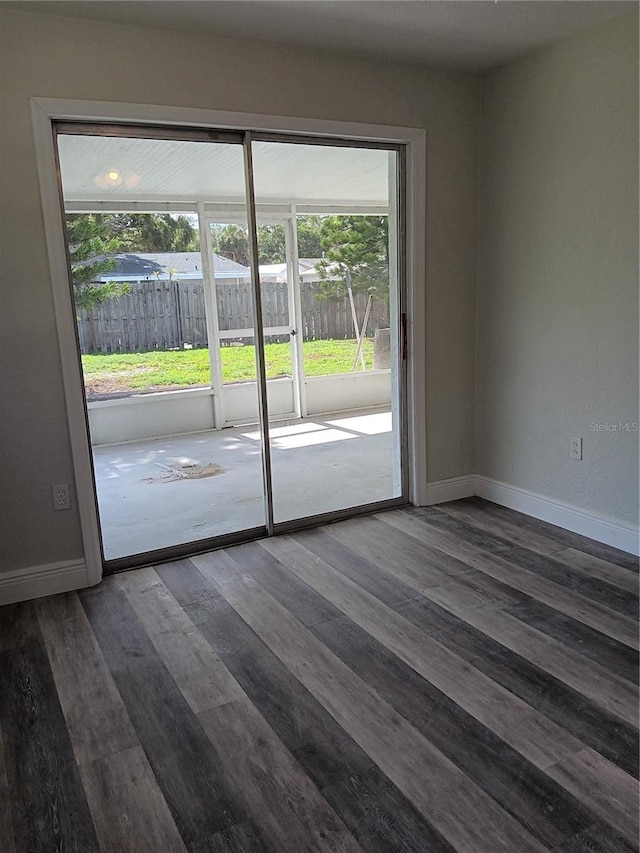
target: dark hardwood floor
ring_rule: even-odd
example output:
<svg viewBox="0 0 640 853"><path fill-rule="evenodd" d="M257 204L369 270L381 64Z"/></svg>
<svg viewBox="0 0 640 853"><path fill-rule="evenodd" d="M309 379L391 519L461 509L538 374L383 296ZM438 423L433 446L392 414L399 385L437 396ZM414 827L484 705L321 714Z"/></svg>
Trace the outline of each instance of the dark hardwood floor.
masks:
<svg viewBox="0 0 640 853"><path fill-rule="evenodd" d="M517 853L638 850L638 560L626 554L485 502L472 499L426 509L402 509L109 577L99 587L0 609L0 850L4 853L44 851L166 853L302 853L316 851Z"/></svg>

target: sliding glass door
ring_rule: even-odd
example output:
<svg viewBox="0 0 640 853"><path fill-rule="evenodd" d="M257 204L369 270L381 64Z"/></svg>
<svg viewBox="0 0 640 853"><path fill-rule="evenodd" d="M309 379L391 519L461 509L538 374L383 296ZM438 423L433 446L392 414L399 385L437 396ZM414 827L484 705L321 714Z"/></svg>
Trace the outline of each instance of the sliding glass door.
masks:
<svg viewBox="0 0 640 853"><path fill-rule="evenodd" d="M401 149L361 144L253 136L249 133L60 123L56 128L61 187L67 227L71 295L76 320L103 553L107 570L193 552L357 511L403 502L405 492L403 472L402 248Z"/></svg>

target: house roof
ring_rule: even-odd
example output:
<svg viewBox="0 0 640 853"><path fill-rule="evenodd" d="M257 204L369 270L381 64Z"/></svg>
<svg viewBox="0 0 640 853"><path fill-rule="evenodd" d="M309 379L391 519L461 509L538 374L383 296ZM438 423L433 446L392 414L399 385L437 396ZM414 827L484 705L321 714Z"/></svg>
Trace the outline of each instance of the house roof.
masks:
<svg viewBox="0 0 640 853"><path fill-rule="evenodd" d="M173 271L173 278L202 278L202 260L200 252L178 252L176 253L120 253L110 256L117 262L114 269L98 277L99 281L129 280L133 281L158 278L165 279L170 276L170 271ZM213 259L216 278L231 278L246 277L250 275L250 268L214 253Z"/></svg>
<svg viewBox="0 0 640 853"><path fill-rule="evenodd" d="M202 279L202 261L200 252L183 252L179 253L121 253L100 258L112 257L117 263L114 269L97 277L99 281L132 281L162 279L167 279L171 274L174 279ZM213 257L215 277L220 279L250 278L250 268L215 253ZM259 268L262 281L287 281L287 264L261 264ZM299 258L299 277L312 278L317 275L315 268L320 259L316 258Z"/></svg>
<svg viewBox="0 0 640 853"><path fill-rule="evenodd" d="M262 282L287 282L287 263L280 263L278 264L261 264L259 267L260 277ZM313 280L319 277L316 267L322 258L299 258L299 278L305 280Z"/></svg>

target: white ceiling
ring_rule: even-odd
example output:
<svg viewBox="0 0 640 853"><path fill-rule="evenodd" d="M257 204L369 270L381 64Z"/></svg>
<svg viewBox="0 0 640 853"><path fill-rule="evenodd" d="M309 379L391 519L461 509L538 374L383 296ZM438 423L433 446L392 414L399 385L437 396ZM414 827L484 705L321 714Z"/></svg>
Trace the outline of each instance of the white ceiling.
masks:
<svg viewBox="0 0 640 853"><path fill-rule="evenodd" d="M637 6L637 2L617 0L246 0L63 0L31 0L22 3L8 2L4 5L54 14L211 34L218 36L249 39L428 66L485 72L556 40L570 35Z"/></svg>
<svg viewBox="0 0 640 853"><path fill-rule="evenodd" d="M122 202L124 210L129 202L175 202L194 203L198 201L245 204L243 145L226 143L75 135L60 135L58 139L64 198L67 203L104 201L111 203ZM389 194L389 152L384 150L257 141L253 145L254 180L256 200L259 204L280 204L285 203L366 206L387 206ZM117 181L110 186L107 176L110 170L117 174Z"/></svg>

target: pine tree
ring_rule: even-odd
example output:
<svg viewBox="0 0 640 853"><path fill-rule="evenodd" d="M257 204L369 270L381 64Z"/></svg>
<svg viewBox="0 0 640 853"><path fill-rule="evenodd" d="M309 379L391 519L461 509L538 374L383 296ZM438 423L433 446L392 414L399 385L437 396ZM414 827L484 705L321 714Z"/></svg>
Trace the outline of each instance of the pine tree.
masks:
<svg viewBox="0 0 640 853"><path fill-rule="evenodd" d="M321 294L326 297L345 295L349 282L354 292L363 292L381 299L389 299L388 216L335 215L323 218L320 230L320 240L323 251L323 260L317 265L321 278Z"/></svg>
<svg viewBox="0 0 640 853"><path fill-rule="evenodd" d="M72 215L67 217L67 228L73 289L76 311L93 311L108 299L121 295L129 291L129 287L126 283L112 282L102 283L98 281L98 277L113 270L116 265L115 259L108 257L118 251L119 241L113 237L109 228L97 220L95 215Z"/></svg>

